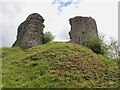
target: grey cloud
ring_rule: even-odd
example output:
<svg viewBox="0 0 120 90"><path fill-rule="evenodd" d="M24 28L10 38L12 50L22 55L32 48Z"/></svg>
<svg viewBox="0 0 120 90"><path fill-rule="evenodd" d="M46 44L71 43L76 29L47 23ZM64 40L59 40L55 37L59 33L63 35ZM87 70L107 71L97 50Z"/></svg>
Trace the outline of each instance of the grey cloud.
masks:
<svg viewBox="0 0 120 90"><path fill-rule="evenodd" d="M1 2L0 5L1 3L1 8L0 13L2 14L1 18L2 18L0 25L2 28L1 30L0 28L0 32L2 32L2 40L0 40L0 44L1 42L3 47L7 47L12 46L13 43L15 39L17 26L17 17L21 11L21 4L23 3L11 2Z"/></svg>
<svg viewBox="0 0 120 90"><path fill-rule="evenodd" d="M69 28L66 27L64 28L57 33L59 34L57 34L60 39L61 40L65 41L69 41Z"/></svg>

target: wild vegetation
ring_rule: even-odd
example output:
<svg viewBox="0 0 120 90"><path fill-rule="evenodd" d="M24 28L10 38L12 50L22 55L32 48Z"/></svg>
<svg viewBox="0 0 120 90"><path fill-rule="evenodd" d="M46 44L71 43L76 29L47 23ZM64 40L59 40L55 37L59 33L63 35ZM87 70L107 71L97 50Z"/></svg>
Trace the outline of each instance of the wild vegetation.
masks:
<svg viewBox="0 0 120 90"><path fill-rule="evenodd" d="M114 60L119 60L118 49L118 41L112 38L110 38L110 42L106 42L105 40L105 36L103 34L99 34L99 38L93 35L91 35L87 37L86 36L85 43L86 41L85 45L86 44L85 46L92 50L93 52L97 54L101 54L104 55L104 56Z"/></svg>
<svg viewBox="0 0 120 90"><path fill-rule="evenodd" d="M8 88L21 88L25 87L40 88L109 88L115 88L119 87L118 80L119 79L118 66L117 62L111 59L107 58L100 54L95 54L94 52L87 48L82 46L70 43L58 42L51 42L53 43L48 43L41 45L36 46L31 48L27 50L22 50L22 49L18 47L6 48L2 48L2 58L3 66L2 64L3 70L2 76L3 78L3 87Z"/></svg>
<svg viewBox="0 0 120 90"><path fill-rule="evenodd" d="M45 32L44 37L44 43L52 42L54 40L55 36L53 35L52 34L50 31L46 31L48 32Z"/></svg>

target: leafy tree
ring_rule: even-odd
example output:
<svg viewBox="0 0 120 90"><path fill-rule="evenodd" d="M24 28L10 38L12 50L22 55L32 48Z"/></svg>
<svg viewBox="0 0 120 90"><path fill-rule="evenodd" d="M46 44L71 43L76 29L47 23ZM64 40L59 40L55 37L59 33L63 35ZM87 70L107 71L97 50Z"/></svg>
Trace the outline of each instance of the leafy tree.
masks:
<svg viewBox="0 0 120 90"><path fill-rule="evenodd" d="M112 59L117 60L119 59L118 44L118 41L114 39L113 39L111 36L110 41L108 45L108 51L107 56Z"/></svg>
<svg viewBox="0 0 120 90"><path fill-rule="evenodd" d="M55 36L54 37L50 31L46 31L48 32L45 32L44 37L44 43L46 43L50 42L54 40Z"/></svg>

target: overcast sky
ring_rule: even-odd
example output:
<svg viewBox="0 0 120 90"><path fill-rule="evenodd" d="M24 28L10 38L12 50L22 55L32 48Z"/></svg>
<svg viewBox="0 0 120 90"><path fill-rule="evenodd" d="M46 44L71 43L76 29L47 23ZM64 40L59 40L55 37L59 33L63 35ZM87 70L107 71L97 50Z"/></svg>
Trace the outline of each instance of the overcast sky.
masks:
<svg viewBox="0 0 120 90"><path fill-rule="evenodd" d="M0 31L2 40L0 40L0 48L1 46L6 47L10 47L15 42L17 33L17 29L20 24L21 23L26 19L29 14L34 13L38 13L44 17L45 21L44 23L45 25L44 31L51 31L56 37L55 36L55 41L69 41L69 37L68 33L70 30L69 18L71 18L77 16L90 16L96 20L97 26L99 33L102 33L106 35L106 40L109 40L109 37L112 37L116 39L117 41L118 37L118 0L28 0L22 0L18 2L14 0L1 0L0 3L0 20L3 22L0 22Z"/></svg>

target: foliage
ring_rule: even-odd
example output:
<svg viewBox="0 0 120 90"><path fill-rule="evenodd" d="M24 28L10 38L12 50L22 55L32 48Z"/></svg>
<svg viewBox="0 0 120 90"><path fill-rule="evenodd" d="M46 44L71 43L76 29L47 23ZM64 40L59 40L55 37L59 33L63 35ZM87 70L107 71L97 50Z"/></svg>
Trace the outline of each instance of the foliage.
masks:
<svg viewBox="0 0 120 90"><path fill-rule="evenodd" d="M101 54L105 56L114 60L118 60L119 59L118 50L118 41L113 39L114 38L110 38L110 42L108 43L109 42L105 42L105 35L101 34L99 34L99 38L93 35L88 36L86 39L86 46L90 49L97 54Z"/></svg>
<svg viewBox="0 0 120 90"><path fill-rule="evenodd" d="M44 43L46 43L50 42L54 40L55 36L54 37L50 31L47 32L45 32L44 37Z"/></svg>
<svg viewBox="0 0 120 90"><path fill-rule="evenodd" d="M86 46L92 50L94 52L98 54L100 54L105 55L107 51L107 45L103 42L102 38L99 38L93 35L91 35L87 37L85 41L86 41Z"/></svg>
<svg viewBox="0 0 120 90"><path fill-rule="evenodd" d="M109 88L117 88L118 86L118 71L117 62L114 61L106 58L104 56L95 54L89 49L82 46L70 43L56 42L51 42L53 43L49 43L41 45L36 46L24 51L24 50L21 49L16 47L8 48L3 48L2 52L3 56L2 57L2 61L3 65L2 66L3 70L2 74L3 86L5 88L86 88Z"/></svg>

